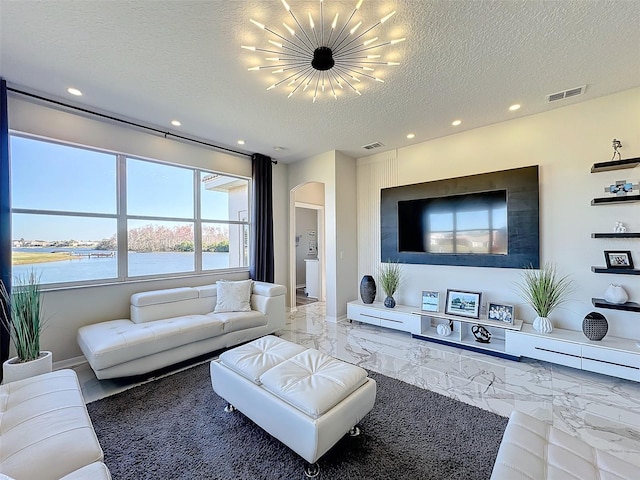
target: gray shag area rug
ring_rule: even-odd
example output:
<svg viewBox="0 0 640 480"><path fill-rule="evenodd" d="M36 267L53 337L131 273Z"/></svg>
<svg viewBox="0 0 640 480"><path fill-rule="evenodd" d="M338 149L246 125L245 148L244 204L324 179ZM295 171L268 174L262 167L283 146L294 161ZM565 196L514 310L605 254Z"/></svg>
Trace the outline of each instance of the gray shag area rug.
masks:
<svg viewBox="0 0 640 480"><path fill-rule="evenodd" d="M105 455L105 461L115 480L171 479L208 480L265 479L303 479L304 460L279 441L273 438L239 412L224 413L226 402L212 391L208 362L86 405ZM378 383L375 407L360 423L362 434L357 437L346 436L319 460L320 474L317 478L324 480L363 479L443 479L488 480L507 422L506 418L377 373L369 373Z"/></svg>

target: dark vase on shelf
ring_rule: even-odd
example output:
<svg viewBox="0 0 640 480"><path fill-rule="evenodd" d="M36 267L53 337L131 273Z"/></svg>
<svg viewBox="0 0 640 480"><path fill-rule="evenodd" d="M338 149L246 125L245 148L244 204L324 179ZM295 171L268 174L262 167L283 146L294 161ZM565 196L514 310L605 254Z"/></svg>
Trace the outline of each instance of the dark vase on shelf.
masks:
<svg viewBox="0 0 640 480"><path fill-rule="evenodd" d="M597 312L591 312L585 316L582 325L582 331L589 340L598 341L602 340L608 332L608 323L605 316Z"/></svg>
<svg viewBox="0 0 640 480"><path fill-rule="evenodd" d="M368 304L372 304L374 301L377 293L375 279L370 275L366 275L362 277L360 285L360 295L363 303Z"/></svg>
<svg viewBox="0 0 640 480"><path fill-rule="evenodd" d="M384 301L384 306L388 308L393 308L396 306L396 302L394 298L393 297L389 295L388 297L387 295Z"/></svg>

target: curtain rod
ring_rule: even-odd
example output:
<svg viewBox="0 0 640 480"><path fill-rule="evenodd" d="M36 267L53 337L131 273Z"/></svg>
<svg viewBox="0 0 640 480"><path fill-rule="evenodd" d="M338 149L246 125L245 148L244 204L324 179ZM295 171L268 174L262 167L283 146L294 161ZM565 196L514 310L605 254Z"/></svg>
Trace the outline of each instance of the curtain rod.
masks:
<svg viewBox="0 0 640 480"><path fill-rule="evenodd" d="M247 157L252 157L252 154L246 153L191 138L133 122L116 117L93 111L88 109L73 105L32 93L24 91L11 87L7 86L8 91L64 107L117 122L162 134L166 138L169 136L195 143L216 149ZM272 164L277 164L277 160L271 160Z"/></svg>

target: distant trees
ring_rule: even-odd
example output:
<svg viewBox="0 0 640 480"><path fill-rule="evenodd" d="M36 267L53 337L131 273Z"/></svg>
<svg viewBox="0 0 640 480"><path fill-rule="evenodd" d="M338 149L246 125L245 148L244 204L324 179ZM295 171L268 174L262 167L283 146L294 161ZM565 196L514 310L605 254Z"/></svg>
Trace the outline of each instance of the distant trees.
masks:
<svg viewBox="0 0 640 480"><path fill-rule="evenodd" d="M181 225L170 228L162 225L149 224L141 227L130 229L128 235L128 251L143 252L165 252L169 251L184 252L194 252L194 236L193 225ZM202 250L208 252L229 252L228 231L226 227L203 225L202 230L203 243ZM108 246L112 250L116 250L116 240L115 235L110 239L101 241L99 246Z"/></svg>
<svg viewBox="0 0 640 480"><path fill-rule="evenodd" d="M116 238L115 234L110 238L101 240L98 243L95 247L96 250L106 250L113 251L117 250L117 245Z"/></svg>

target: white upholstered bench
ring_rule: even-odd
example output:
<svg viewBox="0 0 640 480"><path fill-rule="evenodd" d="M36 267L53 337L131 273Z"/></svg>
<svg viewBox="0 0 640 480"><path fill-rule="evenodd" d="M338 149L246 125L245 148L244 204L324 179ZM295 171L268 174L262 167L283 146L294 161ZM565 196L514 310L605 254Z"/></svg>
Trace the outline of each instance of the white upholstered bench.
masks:
<svg viewBox="0 0 640 480"><path fill-rule="evenodd" d="M304 472L308 476L315 476L320 471L316 461L347 433L358 435L357 423L373 408L376 394L376 382L368 376L364 369L338 360L320 352L269 335L227 351L220 355L219 359L211 362L211 378L214 391L229 403L229 410L237 409L270 434L285 444L308 462Z"/></svg>
<svg viewBox="0 0 640 480"><path fill-rule="evenodd" d="M493 469L491 480L631 480L640 478L638 468L623 460L590 446L583 441L522 412L514 411L510 416Z"/></svg>

